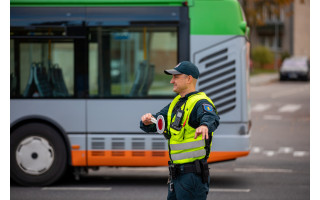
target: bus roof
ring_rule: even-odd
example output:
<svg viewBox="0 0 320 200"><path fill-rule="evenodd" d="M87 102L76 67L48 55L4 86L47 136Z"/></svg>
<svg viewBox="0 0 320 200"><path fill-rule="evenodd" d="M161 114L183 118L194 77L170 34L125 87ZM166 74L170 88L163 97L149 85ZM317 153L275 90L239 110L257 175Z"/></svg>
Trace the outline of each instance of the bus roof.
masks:
<svg viewBox="0 0 320 200"><path fill-rule="evenodd" d="M187 5L190 2L192 2L192 0L11 0L10 2L11 6L106 6L104 5L113 6L135 6L133 5L140 6L165 6L163 5L170 6L182 6L185 1Z"/></svg>
<svg viewBox="0 0 320 200"><path fill-rule="evenodd" d="M212 0L208 1L198 0L10 0L11 7L39 7L43 6L48 7L84 7L123 6L186 6L190 7L189 13L190 21L190 35L244 35L248 36L249 30L245 21L242 9L238 1L239 0Z"/></svg>

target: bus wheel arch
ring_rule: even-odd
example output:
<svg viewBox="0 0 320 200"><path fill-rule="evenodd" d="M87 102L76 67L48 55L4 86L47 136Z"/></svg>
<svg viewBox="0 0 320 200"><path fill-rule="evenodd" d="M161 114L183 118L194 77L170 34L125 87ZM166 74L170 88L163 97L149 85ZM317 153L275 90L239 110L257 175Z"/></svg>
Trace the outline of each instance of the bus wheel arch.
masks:
<svg viewBox="0 0 320 200"><path fill-rule="evenodd" d="M23 122L20 122L11 128L10 143L10 163L11 167L10 174L12 179L16 182L22 185L34 186L45 185L50 185L62 177L70 164L70 146L68 141L59 130L58 128L48 122L39 120L28 120Z"/></svg>

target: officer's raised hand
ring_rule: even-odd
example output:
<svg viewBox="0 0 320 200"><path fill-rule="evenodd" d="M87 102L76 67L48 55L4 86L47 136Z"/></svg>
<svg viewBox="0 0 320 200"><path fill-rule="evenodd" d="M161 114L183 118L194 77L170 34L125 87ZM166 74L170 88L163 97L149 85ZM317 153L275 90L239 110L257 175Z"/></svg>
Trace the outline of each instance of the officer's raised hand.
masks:
<svg viewBox="0 0 320 200"><path fill-rule="evenodd" d="M202 139L209 139L208 132L208 127L206 125L203 125L199 126L196 130L194 139L195 139L200 135L202 134Z"/></svg>
<svg viewBox="0 0 320 200"><path fill-rule="evenodd" d="M153 117L151 113L146 113L148 114L143 115L141 118L142 123L147 126L148 125L154 124L153 123L151 120L152 116Z"/></svg>

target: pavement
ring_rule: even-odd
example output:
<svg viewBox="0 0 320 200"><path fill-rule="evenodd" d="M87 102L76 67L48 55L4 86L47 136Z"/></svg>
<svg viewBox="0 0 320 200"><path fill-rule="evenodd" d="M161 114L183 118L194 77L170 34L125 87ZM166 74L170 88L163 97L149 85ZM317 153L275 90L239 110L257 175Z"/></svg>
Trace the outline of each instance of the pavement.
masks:
<svg viewBox="0 0 320 200"><path fill-rule="evenodd" d="M266 84L280 80L279 79L279 74L277 73L270 73L272 74L267 73L265 74L261 74L250 76L250 85L253 86L265 85Z"/></svg>

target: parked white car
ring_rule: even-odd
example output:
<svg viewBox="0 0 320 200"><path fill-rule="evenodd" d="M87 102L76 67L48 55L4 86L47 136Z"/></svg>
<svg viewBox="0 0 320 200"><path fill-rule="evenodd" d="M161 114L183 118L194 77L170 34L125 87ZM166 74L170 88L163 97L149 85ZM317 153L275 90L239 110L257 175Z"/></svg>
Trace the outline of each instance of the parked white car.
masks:
<svg viewBox="0 0 320 200"><path fill-rule="evenodd" d="M280 81L286 80L289 79L299 79L307 81L311 80L310 79L310 62L308 58L306 57L293 57L285 59L281 66L280 71Z"/></svg>

